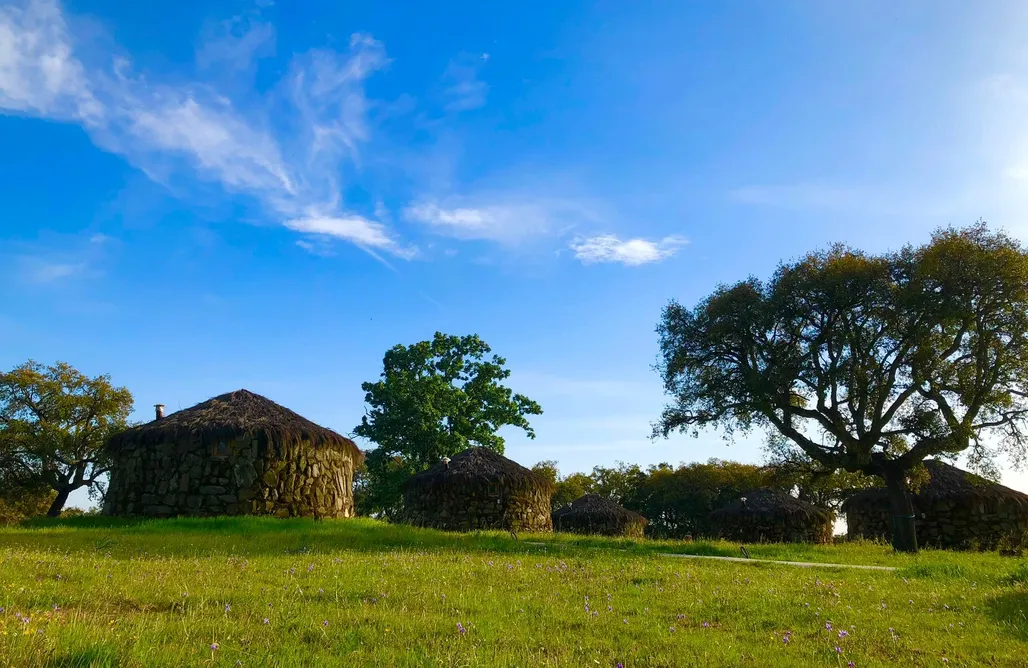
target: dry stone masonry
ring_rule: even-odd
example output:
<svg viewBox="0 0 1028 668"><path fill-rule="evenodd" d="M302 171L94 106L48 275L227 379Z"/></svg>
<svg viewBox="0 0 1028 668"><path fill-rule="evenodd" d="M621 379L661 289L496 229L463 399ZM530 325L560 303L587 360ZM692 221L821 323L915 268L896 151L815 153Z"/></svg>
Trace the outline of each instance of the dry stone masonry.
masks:
<svg viewBox="0 0 1028 668"><path fill-rule="evenodd" d="M236 390L165 417L162 404L156 406L156 419L116 435L107 443L112 462L110 482L103 509L104 514L155 517L252 514L280 516L353 517L353 478L355 466L363 456L352 440L317 425L278 404L246 390Z"/></svg>
<svg viewBox="0 0 1028 668"><path fill-rule="evenodd" d="M270 446L260 438L219 441L208 446L200 436L189 440L167 442L139 448L119 459L113 470L104 508L104 514L164 517L179 515L204 516L246 514L288 516L349 517L353 515L353 464L345 453L329 448L318 448L307 442Z"/></svg>

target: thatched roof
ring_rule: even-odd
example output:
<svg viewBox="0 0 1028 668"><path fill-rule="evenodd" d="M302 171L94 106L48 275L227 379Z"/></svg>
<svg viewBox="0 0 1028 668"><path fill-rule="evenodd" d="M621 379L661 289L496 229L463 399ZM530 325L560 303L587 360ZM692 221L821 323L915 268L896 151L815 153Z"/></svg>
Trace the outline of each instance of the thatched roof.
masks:
<svg viewBox="0 0 1028 668"><path fill-rule="evenodd" d="M316 446L341 448L349 452L356 462L362 460L363 455L353 441L329 429L319 426L296 413L262 396L244 389L220 395L196 405L142 425L131 428L114 436L107 445L114 450L144 446L148 444L200 435L204 439L229 439L262 433L272 442L277 444L307 441Z"/></svg>
<svg viewBox="0 0 1028 668"><path fill-rule="evenodd" d="M586 520L612 522L623 524L647 524L648 520L640 514L626 509L608 498L595 494L588 494L572 502L569 506L559 509L553 513L554 520L574 522L578 520Z"/></svg>
<svg viewBox="0 0 1028 668"><path fill-rule="evenodd" d="M833 517L830 511L812 505L794 497L783 491L769 488L758 488L747 492L723 507L711 513L710 518L715 521L722 521L745 516L776 517L785 517L810 521L832 522Z"/></svg>
<svg viewBox="0 0 1028 668"><path fill-rule="evenodd" d="M453 456L448 463L440 462L428 469L411 477L404 486L410 490L444 486L453 487L496 483L509 490L540 489L552 491L555 485L544 477L491 450L481 447L471 447Z"/></svg>
<svg viewBox="0 0 1028 668"><path fill-rule="evenodd" d="M1006 501L1028 506L1028 495L958 468L940 460L930 459L923 462L929 473L929 478L912 496L915 503L929 504L944 500L983 501ZM889 504L887 491L882 488L874 488L857 493L845 501L842 506L843 511L854 505L885 505Z"/></svg>

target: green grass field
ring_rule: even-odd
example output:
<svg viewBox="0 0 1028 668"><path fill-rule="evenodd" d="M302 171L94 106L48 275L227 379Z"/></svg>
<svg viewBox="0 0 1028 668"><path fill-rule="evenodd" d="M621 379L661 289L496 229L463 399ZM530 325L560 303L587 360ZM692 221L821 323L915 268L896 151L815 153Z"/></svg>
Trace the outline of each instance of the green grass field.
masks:
<svg viewBox="0 0 1028 668"><path fill-rule="evenodd" d="M737 544L636 542L551 536L459 535L396 526L365 520L325 521L237 518L135 522L82 518L0 530L0 665L25 666L329 666L819 666L1028 666L1028 562L996 555L924 551L918 556L895 555L881 545L801 546L749 546L754 558L895 566L892 572L670 558L660 553L684 552L738 556Z"/></svg>

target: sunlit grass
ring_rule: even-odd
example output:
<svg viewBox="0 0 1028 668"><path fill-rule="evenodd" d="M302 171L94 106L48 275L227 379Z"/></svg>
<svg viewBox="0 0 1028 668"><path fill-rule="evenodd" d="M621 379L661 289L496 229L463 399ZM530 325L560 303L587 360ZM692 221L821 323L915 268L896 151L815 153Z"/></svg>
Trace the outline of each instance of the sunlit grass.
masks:
<svg viewBox="0 0 1028 668"><path fill-rule="evenodd" d="M29 666L199 665L552 666L828 666L961 665L1024 666L1028 655L1028 567L1025 562L992 554L925 552L918 556L894 555L886 546L869 544L830 546L747 546L755 558L889 565L900 568L896 573L666 558L659 553L680 552L738 555L738 544L622 541L547 535L449 534L363 520L319 522L249 518L131 522L83 518L0 531L0 665Z"/></svg>

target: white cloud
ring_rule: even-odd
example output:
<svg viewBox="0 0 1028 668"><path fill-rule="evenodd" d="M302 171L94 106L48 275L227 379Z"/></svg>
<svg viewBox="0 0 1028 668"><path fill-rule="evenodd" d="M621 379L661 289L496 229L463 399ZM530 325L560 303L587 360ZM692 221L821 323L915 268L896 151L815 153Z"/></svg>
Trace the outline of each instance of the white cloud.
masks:
<svg viewBox="0 0 1028 668"><path fill-rule="evenodd" d="M443 77L446 87L444 94L446 100L445 107L446 111L465 111L479 108L485 105L489 89L488 84L478 78L481 68L488 59L488 54L482 54L476 57L472 57L465 54L450 63Z"/></svg>
<svg viewBox="0 0 1028 668"><path fill-rule="evenodd" d="M0 8L0 109L92 124L102 122L103 110L90 91L83 65L72 55L72 46L66 23L56 3L51 0L36 0L25 7L9 6Z"/></svg>
<svg viewBox="0 0 1028 668"><path fill-rule="evenodd" d="M203 69L216 67L238 72L248 70L256 58L273 54L275 48L276 32L273 26L254 17L242 15L238 15L230 19L213 23L208 25L196 50L197 64Z"/></svg>
<svg viewBox="0 0 1028 668"><path fill-rule="evenodd" d="M413 257L414 253L412 249L401 248L389 235L384 225L358 216L337 217L318 215L312 215L305 217L292 219L285 222L286 227L295 231L320 237L329 237L345 240L361 247L385 250L399 257Z"/></svg>
<svg viewBox="0 0 1028 668"><path fill-rule="evenodd" d="M656 242L638 238L621 241L616 235L601 235L574 241L569 245L576 257L585 264L602 263L618 263L630 266L638 266L663 260L675 254L680 248L689 242L681 236L668 236Z"/></svg>
<svg viewBox="0 0 1028 668"><path fill-rule="evenodd" d="M72 263L50 262L34 258L28 260L25 275L29 281L37 283L49 283L83 274L89 266L84 263Z"/></svg>
<svg viewBox="0 0 1028 668"><path fill-rule="evenodd" d="M79 57L59 6L52 0L32 0L24 7L0 8L0 112L19 113L83 125L99 147L124 156L149 176L164 183L183 178L198 178L257 201L268 217L295 229L317 227L321 236L349 241L365 248L410 258L411 252L395 242L383 225L344 210L338 179L345 159L357 160L359 144L369 138L364 80L388 63L382 45L367 35L354 35L345 54L323 49L294 57L288 77L265 99L236 104L213 86L196 83L162 84L135 72L126 59L115 59L109 69L87 69ZM202 62L229 61L230 70L260 51L271 37L268 29L254 23L236 24L231 20L197 54ZM289 104L296 121L288 128L270 112Z"/></svg>
<svg viewBox="0 0 1028 668"><path fill-rule="evenodd" d="M407 207L403 216L408 220L426 225L436 233L466 240L489 240L513 246L531 239L559 233L574 226L584 220L594 220L595 216L588 207L577 201L544 197L528 198L497 197L494 201L487 203L456 201L441 205L435 201L424 200ZM483 196L482 200L490 201L490 196Z"/></svg>

